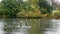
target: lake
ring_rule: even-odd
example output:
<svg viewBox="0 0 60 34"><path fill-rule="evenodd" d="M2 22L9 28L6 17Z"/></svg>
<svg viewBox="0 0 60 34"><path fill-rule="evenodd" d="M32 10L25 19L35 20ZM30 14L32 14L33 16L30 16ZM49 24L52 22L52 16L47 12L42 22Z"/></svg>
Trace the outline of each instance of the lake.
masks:
<svg viewBox="0 0 60 34"><path fill-rule="evenodd" d="M5 19L0 19L0 34L59 34L60 32L60 20L58 19L28 19L16 18L11 19L13 18L7 18Z"/></svg>

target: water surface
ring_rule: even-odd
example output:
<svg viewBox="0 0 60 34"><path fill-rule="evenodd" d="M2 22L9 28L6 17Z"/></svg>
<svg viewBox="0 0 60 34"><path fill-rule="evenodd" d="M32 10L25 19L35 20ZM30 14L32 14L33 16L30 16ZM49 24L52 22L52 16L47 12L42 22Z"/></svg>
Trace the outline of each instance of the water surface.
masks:
<svg viewBox="0 0 60 34"><path fill-rule="evenodd" d="M16 19L9 18L5 19L0 19L0 34L59 34L60 32L60 20L56 19L20 19L22 18Z"/></svg>

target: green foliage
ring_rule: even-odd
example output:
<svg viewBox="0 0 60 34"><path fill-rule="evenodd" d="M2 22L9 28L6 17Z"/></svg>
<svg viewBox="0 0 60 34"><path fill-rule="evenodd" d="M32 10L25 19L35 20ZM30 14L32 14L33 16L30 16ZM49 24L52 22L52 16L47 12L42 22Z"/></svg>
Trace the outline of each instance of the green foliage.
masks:
<svg viewBox="0 0 60 34"><path fill-rule="evenodd" d="M31 0L23 2L24 1L18 0L2 0L2 3L0 3L0 14L6 15L8 17L16 17L18 13L20 17L21 16L23 16L21 15L26 16L28 16L29 15L33 17L32 15L35 15L38 16L36 15L40 16L39 10L40 11L41 9L41 11L43 14L48 13L50 13L52 9L52 7L48 4L46 0ZM40 7L40 10L39 9ZM30 12L32 13L29 13ZM24 15L23 15L23 14L24 14Z"/></svg>
<svg viewBox="0 0 60 34"><path fill-rule="evenodd" d="M50 6L46 0L39 0L39 6L41 10L41 11L43 14L47 13L51 13L52 7L53 6ZM45 9L46 9L46 10L45 11Z"/></svg>
<svg viewBox="0 0 60 34"><path fill-rule="evenodd" d="M5 10L6 13L5 14L9 17L16 17L16 14L19 13L19 12L24 10L25 12L29 11L33 11L35 10L31 7L31 3L29 1L25 2L24 2L20 0L21 1L15 0L3 0L2 2L3 6L2 6L6 11Z"/></svg>
<svg viewBox="0 0 60 34"><path fill-rule="evenodd" d="M6 10L6 14L9 16L7 17L16 17L16 13L18 12L20 7L19 8L20 4L21 3L19 3L15 0L4 0L2 1L3 7L3 8L8 10Z"/></svg>
<svg viewBox="0 0 60 34"><path fill-rule="evenodd" d="M52 15L59 15L60 17L60 10L53 10Z"/></svg>
<svg viewBox="0 0 60 34"><path fill-rule="evenodd" d="M47 13L47 9L42 8L40 9L43 14Z"/></svg>

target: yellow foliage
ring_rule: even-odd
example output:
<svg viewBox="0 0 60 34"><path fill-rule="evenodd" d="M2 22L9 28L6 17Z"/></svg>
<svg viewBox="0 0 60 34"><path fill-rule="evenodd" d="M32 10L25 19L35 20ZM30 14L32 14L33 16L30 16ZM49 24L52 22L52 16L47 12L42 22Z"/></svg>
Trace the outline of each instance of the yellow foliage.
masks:
<svg viewBox="0 0 60 34"><path fill-rule="evenodd" d="M45 14L43 15L46 17L49 15Z"/></svg>
<svg viewBox="0 0 60 34"><path fill-rule="evenodd" d="M30 16L28 14L24 14L26 18L27 17Z"/></svg>
<svg viewBox="0 0 60 34"><path fill-rule="evenodd" d="M30 6L33 8L35 8L35 6L33 5Z"/></svg>
<svg viewBox="0 0 60 34"><path fill-rule="evenodd" d="M41 13L40 10L36 10L34 14L34 15L39 16L40 16Z"/></svg>
<svg viewBox="0 0 60 34"><path fill-rule="evenodd" d="M42 14L42 17L47 17L49 15L47 14Z"/></svg>
<svg viewBox="0 0 60 34"><path fill-rule="evenodd" d="M33 16L33 12L28 12L29 17L30 16Z"/></svg>
<svg viewBox="0 0 60 34"><path fill-rule="evenodd" d="M32 3L38 3L40 1L36 0L31 0Z"/></svg>

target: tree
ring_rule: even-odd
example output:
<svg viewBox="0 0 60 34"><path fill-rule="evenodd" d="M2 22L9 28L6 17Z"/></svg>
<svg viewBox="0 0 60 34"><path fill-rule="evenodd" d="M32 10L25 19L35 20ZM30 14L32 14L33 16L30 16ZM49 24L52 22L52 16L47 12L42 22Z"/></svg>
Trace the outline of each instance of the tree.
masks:
<svg viewBox="0 0 60 34"><path fill-rule="evenodd" d="M17 12L18 13L20 6L21 2L19 2L16 0L2 0L3 8L8 10L6 10L6 15L8 15L8 17L16 17Z"/></svg>
<svg viewBox="0 0 60 34"><path fill-rule="evenodd" d="M51 4L47 4L49 3L45 0L39 0L39 4L38 4L42 13L44 14L47 13L51 13L52 8L53 10L52 6L49 5Z"/></svg>
<svg viewBox="0 0 60 34"><path fill-rule="evenodd" d="M26 11L33 11L34 10L31 6L31 4L30 6L31 2L28 2L31 0L27 1L27 3L25 0L25 2L21 0L2 0L3 8L6 9L6 13L5 14L9 16L7 17L16 17L16 14L21 11L23 10Z"/></svg>

